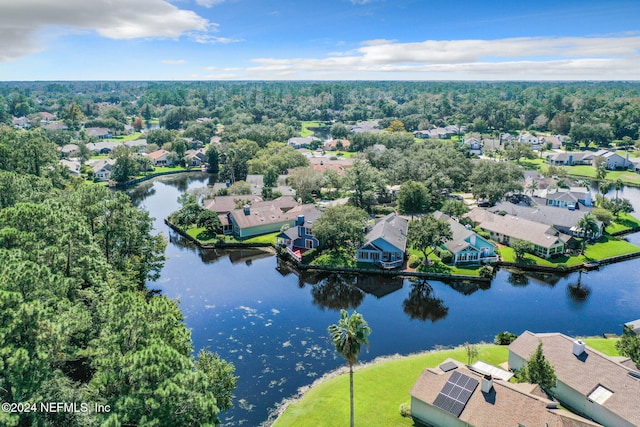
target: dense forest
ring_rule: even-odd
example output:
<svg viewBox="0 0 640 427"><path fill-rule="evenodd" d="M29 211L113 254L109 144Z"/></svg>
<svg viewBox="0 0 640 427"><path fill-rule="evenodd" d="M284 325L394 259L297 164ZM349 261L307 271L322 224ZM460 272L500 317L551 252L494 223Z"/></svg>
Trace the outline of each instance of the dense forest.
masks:
<svg viewBox="0 0 640 427"><path fill-rule="evenodd" d="M0 411L0 424L4 426L50 425L55 426L181 425L188 426L215 425L218 421L218 412L231 407L231 394L235 386L234 367L205 349L194 357L191 339L177 303L148 289L144 284L157 278L164 261L165 239L152 233L152 223L148 213L133 206L125 193L71 179L57 166L58 154L53 143L40 130L16 131L0 128L0 397L4 403L16 403ZM77 403L74 410L43 411L39 405L43 402ZM95 412L95 405L101 405L101 411Z"/></svg>

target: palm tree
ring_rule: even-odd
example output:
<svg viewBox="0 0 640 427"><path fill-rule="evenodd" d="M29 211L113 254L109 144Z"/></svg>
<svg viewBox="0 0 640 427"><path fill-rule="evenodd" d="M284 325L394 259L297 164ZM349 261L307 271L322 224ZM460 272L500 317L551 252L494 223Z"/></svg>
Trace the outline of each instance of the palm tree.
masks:
<svg viewBox="0 0 640 427"><path fill-rule="evenodd" d="M617 179L614 184L614 188L616 192L616 199L618 199L618 192L624 188L624 183L621 179Z"/></svg>
<svg viewBox="0 0 640 427"><path fill-rule="evenodd" d="M526 188L530 193L532 197L537 189L538 189L539 185L538 181L532 180L527 186Z"/></svg>
<svg viewBox="0 0 640 427"><path fill-rule="evenodd" d="M354 427L354 402L353 367L357 362L360 351L363 344L368 347L368 335L372 332L362 315L354 311L350 317L344 308L341 312L341 316L337 324L333 324L328 327L328 331L331 337L332 342L335 347L337 352L344 358L349 366L350 384L350 426Z"/></svg>
<svg viewBox="0 0 640 427"><path fill-rule="evenodd" d="M597 220L593 214L587 213L579 219L576 225L578 229L582 231L583 235L583 242L582 247L581 254L584 254L587 239L598 232L598 225Z"/></svg>

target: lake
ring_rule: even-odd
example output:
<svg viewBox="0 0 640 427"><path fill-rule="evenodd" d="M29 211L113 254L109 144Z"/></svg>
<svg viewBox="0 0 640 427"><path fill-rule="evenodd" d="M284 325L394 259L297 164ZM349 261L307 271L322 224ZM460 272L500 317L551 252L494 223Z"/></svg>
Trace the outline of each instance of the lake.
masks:
<svg viewBox="0 0 640 427"><path fill-rule="evenodd" d="M454 346L467 342L491 342L498 332L507 330L518 334L526 330L537 332L557 331L570 335L600 335L604 333L621 333L623 324L640 316L640 259L612 265L587 273L556 276L515 275L502 269L490 284L481 288L465 282L452 283L340 275L300 275L278 265L277 259L268 253L256 250L229 251L221 250L200 250L170 230L163 222L164 218L179 207L176 199L184 191L213 184L204 173L161 177L141 184L130 192L136 203L150 211L155 220L155 229L168 237L167 259L159 280L147 285L179 301L196 350L207 347L235 365L239 377L234 408L220 416L225 426L257 426L264 422L276 404L325 373L343 365L344 361L336 354L328 338L327 327L338 320L340 308L357 309L365 318L372 329L369 349L361 354L359 361L369 361L379 356L414 353L440 346ZM640 190L626 187L620 196L629 198L640 213ZM636 234L628 239L640 245L640 236Z"/></svg>

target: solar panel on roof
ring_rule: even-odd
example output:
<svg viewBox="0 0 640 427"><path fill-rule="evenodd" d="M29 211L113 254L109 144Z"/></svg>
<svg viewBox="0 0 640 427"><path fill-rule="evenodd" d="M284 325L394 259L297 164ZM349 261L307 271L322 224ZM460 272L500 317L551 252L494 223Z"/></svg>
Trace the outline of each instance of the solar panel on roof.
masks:
<svg viewBox="0 0 640 427"><path fill-rule="evenodd" d="M437 407L457 417L459 417L479 382L473 378L456 371L452 373L433 403Z"/></svg>
<svg viewBox="0 0 640 427"><path fill-rule="evenodd" d="M447 372L457 368L457 366L454 362L450 361L447 362L442 364L438 367L444 372Z"/></svg>

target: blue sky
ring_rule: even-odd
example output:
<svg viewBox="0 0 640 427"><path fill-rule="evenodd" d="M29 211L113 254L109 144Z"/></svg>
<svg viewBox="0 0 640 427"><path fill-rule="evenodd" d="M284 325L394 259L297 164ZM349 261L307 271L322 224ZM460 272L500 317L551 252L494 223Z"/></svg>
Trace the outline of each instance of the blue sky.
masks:
<svg viewBox="0 0 640 427"><path fill-rule="evenodd" d="M539 0L534 2L466 0L312 0L293 1L257 0L0 0L0 80L388 80L640 80L640 0Z"/></svg>

